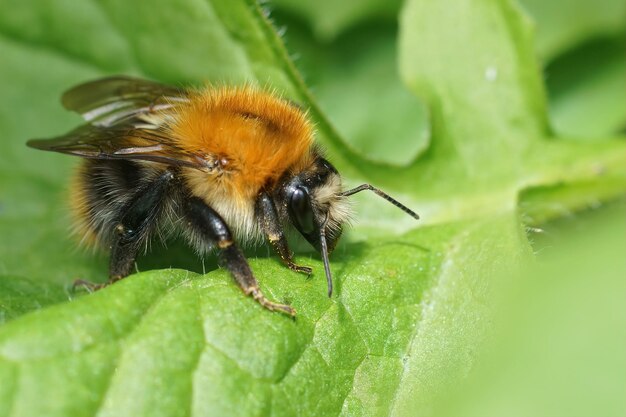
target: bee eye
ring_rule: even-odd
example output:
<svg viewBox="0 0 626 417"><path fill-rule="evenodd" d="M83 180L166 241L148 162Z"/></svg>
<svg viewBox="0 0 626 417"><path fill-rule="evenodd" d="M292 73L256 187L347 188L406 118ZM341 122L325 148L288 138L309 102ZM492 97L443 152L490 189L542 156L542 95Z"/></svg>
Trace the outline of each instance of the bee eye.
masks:
<svg viewBox="0 0 626 417"><path fill-rule="evenodd" d="M290 199L289 206L292 219L300 232L306 234L314 232L313 215L309 194L306 189L299 187L293 191Z"/></svg>

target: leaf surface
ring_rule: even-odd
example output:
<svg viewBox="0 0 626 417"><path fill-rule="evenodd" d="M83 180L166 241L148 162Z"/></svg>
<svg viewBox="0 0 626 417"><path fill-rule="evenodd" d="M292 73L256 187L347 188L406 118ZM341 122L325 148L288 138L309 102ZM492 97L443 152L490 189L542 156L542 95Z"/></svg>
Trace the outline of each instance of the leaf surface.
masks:
<svg viewBox="0 0 626 417"><path fill-rule="evenodd" d="M436 2L409 1L402 12L399 52L402 79L428 106L432 124L432 139L416 160L406 159L401 168L382 165L362 156L332 128L307 89L262 10L252 1L160 1L145 3L116 0L83 3L32 1L0 4L0 45L4 61L1 67L0 128L5 138L0 144L0 304L5 322L0 329L0 415L181 415L404 415L429 411L437 396L469 372L493 314L491 300L496 284L513 279L507 272L530 260L531 252L519 211L540 222L570 210L615 197L625 191L626 152L622 139L574 143L549 136L544 93L528 21L509 1L462 1L454 10ZM242 295L223 270L201 274L175 268L139 273L93 295L68 297L65 285L76 277L94 279L105 276L106 259L74 250L65 209L67 179L76 160L65 156L37 152L23 146L26 138L53 136L79 123L76 117L63 111L57 100L62 91L72 84L119 71L179 84L213 82L268 84L309 108L330 158L351 185L365 181L379 185L419 212L425 220L421 228L395 208L372 195L355 196L358 223L332 256L337 290L332 299L326 298L323 270L316 256L297 259L316 268L310 281L283 268L277 260L262 253L250 261L264 291L274 299L290 303L299 311L296 321L266 311ZM138 262L168 268L170 260L158 257ZM172 250L176 262L193 257Z"/></svg>

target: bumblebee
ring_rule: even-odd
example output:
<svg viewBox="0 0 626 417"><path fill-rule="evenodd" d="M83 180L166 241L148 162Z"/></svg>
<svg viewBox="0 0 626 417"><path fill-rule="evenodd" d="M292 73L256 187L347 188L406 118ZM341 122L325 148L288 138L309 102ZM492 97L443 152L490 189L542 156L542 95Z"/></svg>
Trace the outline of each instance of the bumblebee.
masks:
<svg viewBox="0 0 626 417"><path fill-rule="evenodd" d="M156 235L164 239L175 233L182 234L199 255L217 249L219 264L227 269L241 289L267 309L295 316L293 307L269 300L264 296L237 242L255 242L265 238L290 270L310 275L312 268L295 264L285 236L285 228L293 227L321 254L328 284L328 296L332 296L332 280L328 257L337 244L350 213L347 197L363 190L371 190L417 219L415 213L369 183L344 191L339 173L324 157L314 142L314 129L305 112L292 102L252 87L209 87L197 90L177 88L131 77L116 76L85 83L68 90L62 97L64 108L81 114L87 123L64 135L50 139L35 139L27 143L29 147L85 157L74 178L71 201L77 233L85 243L110 250L109 281L101 285L79 280L75 284L96 290L128 276L132 271L137 256Z"/></svg>

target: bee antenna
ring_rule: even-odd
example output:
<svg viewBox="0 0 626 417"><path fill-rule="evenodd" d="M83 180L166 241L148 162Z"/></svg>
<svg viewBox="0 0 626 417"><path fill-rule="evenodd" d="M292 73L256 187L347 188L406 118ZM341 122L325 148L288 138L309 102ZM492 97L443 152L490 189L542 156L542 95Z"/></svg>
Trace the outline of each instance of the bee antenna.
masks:
<svg viewBox="0 0 626 417"><path fill-rule="evenodd" d="M345 196L350 196L359 192L366 190L370 190L391 203L405 212L417 220L419 219L419 215L395 199L379 189L369 184L363 184L359 186L349 190L340 193L340 195Z"/></svg>
<svg viewBox="0 0 626 417"><path fill-rule="evenodd" d="M329 218L327 213L325 219L320 229L320 241L321 253L324 266L325 273L327 278L328 294L329 298L332 296L333 288L332 276L330 268L327 244L325 231L327 226L328 220Z"/></svg>

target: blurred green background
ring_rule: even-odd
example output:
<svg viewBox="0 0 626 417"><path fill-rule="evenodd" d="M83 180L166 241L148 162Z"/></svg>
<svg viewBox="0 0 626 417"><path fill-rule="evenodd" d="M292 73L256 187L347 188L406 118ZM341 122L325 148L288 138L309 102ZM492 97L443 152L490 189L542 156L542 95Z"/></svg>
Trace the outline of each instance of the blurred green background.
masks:
<svg viewBox="0 0 626 417"><path fill-rule="evenodd" d="M254 1L137 1L3 0L0 4L0 316L0 382L0 415L103 415L140 408L147 415L305 414L332 415L536 416L626 416L626 26L623 0L487 1L469 0L443 6L434 0L268 1L258 10ZM423 214L419 228L384 203L359 195L356 223L334 256L339 301L325 299L321 278L305 282L284 274L264 249L248 252L263 285L279 297L284 293L302 314L294 325L262 312L238 294L224 273L212 272L187 284L208 299L198 313L187 304L197 295L185 293L187 278L163 270L138 276L124 287L74 301L66 286L73 276L100 277L106 269L106 257L77 251L66 232L65 185L76 159L27 150L25 140L64 132L80 121L60 108L60 92L77 82L115 73L133 74L175 84L200 84L206 81L269 85L308 107L319 131L319 139L351 185L366 180L383 187ZM154 365L148 360L163 353L192 368L196 320L228 342L195 361L195 373L169 373L170 359ZM173 265L200 272L203 266L183 247L176 246L140 261L141 270ZM156 318L146 314L155 294L172 295L171 305L158 305ZM491 54L513 58L472 73ZM132 341L114 339L133 325L140 329ZM200 388L210 400L186 398ZM258 348L253 352L239 351L243 340ZM534 40L526 38L527 23L534 31ZM280 38L260 15L268 15Z"/></svg>
<svg viewBox="0 0 626 417"><path fill-rule="evenodd" d="M505 290L493 338L469 378L452 392L444 393L433 412L439 416L626 416L626 199L622 198L607 206L592 201L582 212L560 211L558 220L529 222L538 226L529 232L538 263L522 272L520 283ZM417 103L400 79L397 58L397 14L402 2L350 2L341 5L328 1L313 4L286 0L275 0L275 21L286 28L285 37L287 44L295 54L295 61L329 118L354 149L368 158L388 164L407 164L427 147L430 132L427 108ZM572 141L592 141L626 134L626 2L610 0L594 2L582 0L523 0L519 3L535 24L535 49L540 61L547 92L550 126L555 136ZM403 148L390 149L370 138L387 136L407 143ZM534 189L538 196L528 198L538 200L546 196Z"/></svg>
<svg viewBox="0 0 626 417"><path fill-rule="evenodd" d="M356 151L374 160L391 164L409 164L427 145L429 132L427 111L407 89L400 79L397 54L398 13L403 2L368 0L338 4L332 1L306 2L275 0L270 3L274 11L273 18L279 27L284 27L287 46L292 51L295 62L328 117ZM619 0L604 0L597 2L581 0L522 0L520 5L535 23L535 49L541 63L548 94L550 122L555 135L573 140L588 140L623 133L626 126L626 65L624 35L626 12L624 2ZM390 149L381 144L380 137L392 137L406 146Z"/></svg>

